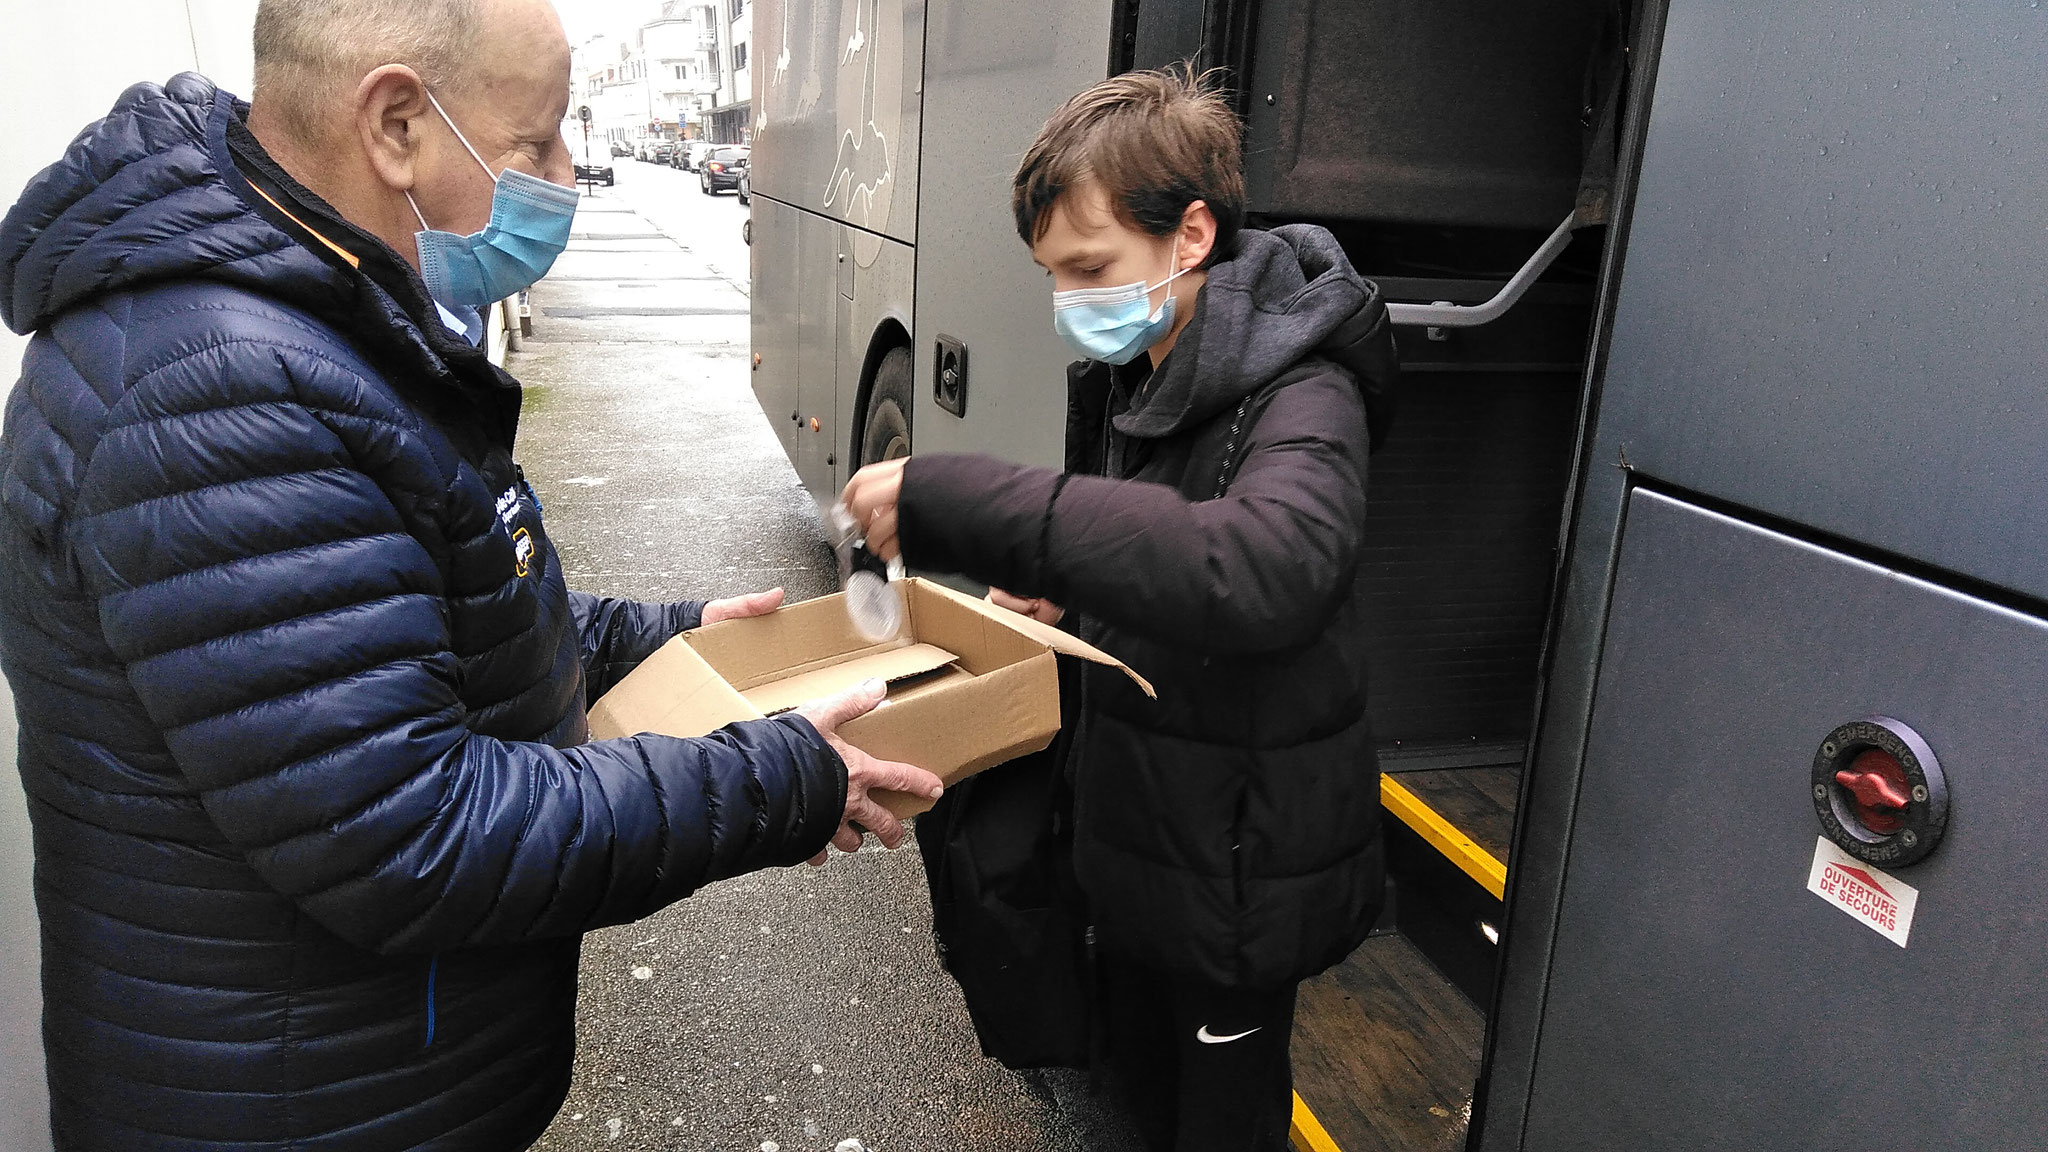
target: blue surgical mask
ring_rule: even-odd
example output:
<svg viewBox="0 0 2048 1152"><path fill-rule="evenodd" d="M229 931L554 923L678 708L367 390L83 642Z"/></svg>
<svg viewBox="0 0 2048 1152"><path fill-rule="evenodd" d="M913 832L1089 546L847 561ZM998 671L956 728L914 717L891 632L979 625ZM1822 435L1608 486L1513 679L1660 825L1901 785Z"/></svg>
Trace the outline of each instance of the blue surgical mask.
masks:
<svg viewBox="0 0 2048 1152"><path fill-rule="evenodd" d="M1138 282L1115 287L1074 289L1053 293L1054 329L1079 356L1115 365L1125 365L1157 343L1171 330L1175 316L1175 297L1169 293L1156 311L1148 308L1150 294L1193 269L1182 269L1155 283ZM1176 235L1171 265L1178 263L1178 239Z"/></svg>
<svg viewBox="0 0 2048 1152"><path fill-rule="evenodd" d="M519 293L543 277L567 245L579 199L577 191L510 168L495 175L430 92L429 101L495 184L490 221L483 231L467 236L431 229L408 192L406 196L423 228L416 234L421 274L431 297L449 308L479 308Z"/></svg>

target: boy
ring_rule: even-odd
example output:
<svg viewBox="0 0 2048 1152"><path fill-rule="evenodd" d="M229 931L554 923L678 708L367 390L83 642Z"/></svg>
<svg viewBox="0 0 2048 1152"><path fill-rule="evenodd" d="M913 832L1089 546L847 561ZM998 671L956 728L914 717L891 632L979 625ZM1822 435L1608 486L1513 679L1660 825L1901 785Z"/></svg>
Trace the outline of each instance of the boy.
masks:
<svg viewBox="0 0 2048 1152"><path fill-rule="evenodd" d="M1155 704L1117 675L1087 671L1069 769L1076 789L1075 863L1097 929L1111 1067L1151 1148L1277 1152L1286 1146L1292 1098L1288 1046L1297 983L1343 959L1367 934L1381 899L1378 774L1366 713L1359 569L1369 447L1385 433L1396 367L1384 304L1321 227L1245 230L1238 122L1222 98L1188 72L1119 75L1071 99L1047 123L1023 159L1012 186L1018 232L1053 280L1054 327L1084 359L1070 367L1066 470L1058 473L980 456L923 456L864 468L843 494L872 546L916 566L989 582L995 603L1069 628L1125 661L1159 688Z"/></svg>

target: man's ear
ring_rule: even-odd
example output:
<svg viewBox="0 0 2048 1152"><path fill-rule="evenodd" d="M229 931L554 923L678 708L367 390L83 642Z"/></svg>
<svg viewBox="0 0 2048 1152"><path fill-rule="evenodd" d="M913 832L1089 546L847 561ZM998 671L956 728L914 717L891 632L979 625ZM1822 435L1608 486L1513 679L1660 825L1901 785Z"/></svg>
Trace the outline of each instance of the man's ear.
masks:
<svg viewBox="0 0 2048 1152"><path fill-rule="evenodd" d="M396 190L409 191L415 186L420 134L414 125L432 111L423 82L414 70L403 65L383 65L365 76L356 89L353 107L356 134L373 171L384 184Z"/></svg>
<svg viewBox="0 0 2048 1152"><path fill-rule="evenodd" d="M1217 223L1213 213L1204 200L1194 200L1184 211L1179 233L1180 269L1189 269L1201 266L1208 258L1214 247L1217 236Z"/></svg>

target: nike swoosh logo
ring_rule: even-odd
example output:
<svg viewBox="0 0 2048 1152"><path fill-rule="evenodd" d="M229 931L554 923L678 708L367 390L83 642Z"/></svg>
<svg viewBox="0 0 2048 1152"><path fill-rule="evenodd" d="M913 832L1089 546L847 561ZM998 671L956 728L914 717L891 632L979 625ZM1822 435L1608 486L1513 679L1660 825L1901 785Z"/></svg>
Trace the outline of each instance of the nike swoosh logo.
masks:
<svg viewBox="0 0 2048 1152"><path fill-rule="evenodd" d="M1206 1044L1219 1044L1231 1042L1262 1030L1258 1027L1237 1034L1225 1036L1218 1036L1210 1032L1206 1024L1198 1029L1196 1037L1199 1042Z"/></svg>

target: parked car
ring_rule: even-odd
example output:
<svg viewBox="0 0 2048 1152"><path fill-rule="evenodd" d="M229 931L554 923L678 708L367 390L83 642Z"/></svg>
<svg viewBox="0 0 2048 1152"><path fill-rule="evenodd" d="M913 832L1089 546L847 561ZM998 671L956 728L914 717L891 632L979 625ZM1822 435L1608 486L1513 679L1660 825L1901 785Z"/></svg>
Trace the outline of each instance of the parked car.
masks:
<svg viewBox="0 0 2048 1152"><path fill-rule="evenodd" d="M703 159L716 145L709 141L696 140L688 142L681 165L684 170L695 171L701 166Z"/></svg>
<svg viewBox="0 0 2048 1152"><path fill-rule="evenodd" d="M677 145L673 141L660 140L652 142L650 146L650 160L655 163L670 164Z"/></svg>
<svg viewBox="0 0 2048 1152"><path fill-rule="evenodd" d="M706 195L714 195L722 190L737 188L740 175L749 163L750 147L729 145L717 147L706 154L699 170L701 191Z"/></svg>
<svg viewBox="0 0 2048 1152"><path fill-rule="evenodd" d="M741 166L736 184L736 196L739 203L743 205L750 205L750 163Z"/></svg>
<svg viewBox="0 0 2048 1152"><path fill-rule="evenodd" d="M622 141L612 141L609 147L610 155L614 158L626 157L632 154L632 149Z"/></svg>
<svg viewBox="0 0 2048 1152"><path fill-rule="evenodd" d="M615 170L609 162L593 162L580 162L575 164L575 178L577 182L600 183L608 187L615 185Z"/></svg>

